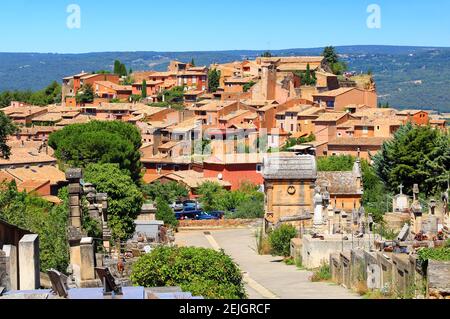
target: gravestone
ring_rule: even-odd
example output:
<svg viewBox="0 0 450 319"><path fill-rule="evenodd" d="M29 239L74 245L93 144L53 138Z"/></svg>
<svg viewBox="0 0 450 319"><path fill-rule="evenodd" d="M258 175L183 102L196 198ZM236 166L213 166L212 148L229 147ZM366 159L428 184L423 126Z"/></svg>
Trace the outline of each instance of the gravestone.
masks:
<svg viewBox="0 0 450 319"><path fill-rule="evenodd" d="M3 248L4 253L5 251L6 265L6 271L8 275L8 285L5 287L9 290L17 290L19 289L18 282L18 275L17 271L18 267L17 262L17 248L13 245L4 245Z"/></svg>
<svg viewBox="0 0 450 319"><path fill-rule="evenodd" d="M397 238L397 240L401 241L405 241L408 237L410 232L410 226L407 224L405 224L402 229L400 233Z"/></svg>
<svg viewBox="0 0 450 319"><path fill-rule="evenodd" d="M39 243L39 238L37 234L33 234L23 236L19 243L19 274L20 278L19 289L22 290L34 290L40 288L40 276Z"/></svg>

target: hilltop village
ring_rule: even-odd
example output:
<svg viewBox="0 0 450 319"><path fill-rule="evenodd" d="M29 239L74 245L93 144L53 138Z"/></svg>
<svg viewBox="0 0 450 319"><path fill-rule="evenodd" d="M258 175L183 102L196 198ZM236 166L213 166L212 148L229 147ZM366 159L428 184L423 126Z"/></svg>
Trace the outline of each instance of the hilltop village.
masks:
<svg viewBox="0 0 450 319"><path fill-rule="evenodd" d="M290 224L296 233L289 239L287 250L275 254L301 262L307 269L317 269L327 264L333 280L349 289L360 283L350 265L364 263L363 277L367 278L370 267L389 268L395 280L394 286L405 296L411 283L404 271L414 274L416 267L409 265L418 248L440 249L449 235L450 223L448 212L448 152L437 156L444 159L434 165L436 180L426 179L412 172L400 173L390 172L390 178L382 181L373 171L390 147L415 130L448 140L447 115L419 109L401 110L378 103L376 84L371 74L359 74L339 70L339 63L334 55L314 56L276 57L267 54L256 59L199 67L193 62L171 61L165 72L149 70L125 72L118 62L117 72L82 72L61 79L61 103L39 106L17 100L1 110L18 128L5 141L10 154L0 158L0 182L16 184L17 191L39 197L51 207L69 206L69 241L73 286L65 296L86 293L81 289L94 286L98 278L108 277L97 265L109 265L121 274L132 271L121 260L132 260L147 251L143 234L153 234L153 241L170 245L184 240L189 244L189 236L173 234L168 220L160 220L162 206L169 205L180 226L194 227L199 214L206 213L206 217L198 222L204 227L219 227L232 224L228 218L237 208L217 204L214 194L252 194L246 203L261 199L262 238ZM127 215L137 228L134 236L123 236L122 249L110 239L120 232L116 219L108 220L106 211L117 209L117 202L107 203L109 194L99 187L106 175L120 172L83 167L86 154L97 151L95 137L91 135L93 145L82 154L61 146L60 139L66 134L80 132L83 124L126 122L140 132L140 140L124 133L138 148L139 166L134 165L131 158L135 154L120 144L108 159L110 163L126 162L122 154L130 154L125 168L131 172L131 181L150 191L137 212ZM117 249L114 261L100 261L92 251L98 248L82 229L86 222L81 216L81 196L86 196L90 216L99 222L101 245L106 252ZM17 292L42 288L35 282L45 270L19 261L8 284L0 283ZM159 186L180 184L187 192L177 198L150 198ZM24 243L0 237L0 246L6 259L11 246L26 249L36 243L30 234ZM414 294L437 298L447 298L449 286L443 287L432 279L427 293ZM152 290L135 275L130 278L145 288L137 292L159 298L164 292ZM250 279L245 282L264 298L274 297ZM391 282L381 273L371 289L381 289ZM430 263L439 275L419 273L422 279L442 276L442 265ZM3 227L13 233L30 232L18 228L9 220ZM52 290L62 277L49 272ZM61 190L68 188L68 202L61 197ZM188 297L203 295L189 285L192 292ZM194 205L195 217L190 217L189 202ZM373 225L387 225L391 228L378 230ZM255 206L250 205L237 211L251 211ZM26 271L34 278L19 278ZM32 283L25 287L18 285L19 281ZM86 176L92 184L84 181L83 170L87 171ZM241 220L247 227L251 217ZM388 198L383 186L393 194ZM113 284L109 289L122 291ZM346 169L335 164L345 162ZM122 281L125 293L128 281ZM112 123L105 131L115 129ZM210 243L215 240L205 235Z"/></svg>

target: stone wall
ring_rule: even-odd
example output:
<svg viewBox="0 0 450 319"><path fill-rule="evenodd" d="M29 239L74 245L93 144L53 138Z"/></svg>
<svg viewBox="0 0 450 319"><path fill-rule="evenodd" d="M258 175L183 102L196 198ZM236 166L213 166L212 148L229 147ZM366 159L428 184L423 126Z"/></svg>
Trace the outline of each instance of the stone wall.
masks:
<svg viewBox="0 0 450 319"><path fill-rule="evenodd" d="M200 221L192 220L186 220L180 221L179 228L181 229L200 228L198 229L213 228L227 228L244 227L248 227L260 223L260 220L248 219L223 219L221 220L198 220Z"/></svg>
<svg viewBox="0 0 450 319"><path fill-rule="evenodd" d="M365 284L364 291L379 290L388 297L397 298L399 297L404 298L428 297L432 299L450 299L450 262L440 262L430 261L425 273L422 266L415 255L399 254L380 252L372 252L365 250L350 250L350 252L340 253L331 253L329 260L330 268L332 276L332 281L347 288L360 291L361 287Z"/></svg>
<svg viewBox="0 0 450 319"><path fill-rule="evenodd" d="M367 249L374 246L373 241L373 236L370 238L367 236L363 238L356 238L352 241L348 236L334 235L329 235L324 237L324 240L312 238L310 235L305 235L303 238L302 251L301 255L303 264L306 268L312 269L320 267L324 263L328 263L330 259L330 255L337 252L349 253L353 249L359 248L363 249Z"/></svg>

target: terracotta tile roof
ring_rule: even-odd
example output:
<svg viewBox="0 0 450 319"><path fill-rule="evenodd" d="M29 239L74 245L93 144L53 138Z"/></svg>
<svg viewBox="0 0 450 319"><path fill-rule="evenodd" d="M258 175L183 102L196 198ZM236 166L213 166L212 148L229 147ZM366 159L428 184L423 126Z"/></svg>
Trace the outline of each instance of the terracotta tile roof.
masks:
<svg viewBox="0 0 450 319"><path fill-rule="evenodd" d="M336 122L348 114L345 112L324 112L326 113L322 113L314 122Z"/></svg>
<svg viewBox="0 0 450 319"><path fill-rule="evenodd" d="M7 115L12 118L17 118L31 116L42 112L46 112L47 110L46 108L38 106L25 106L17 107L13 106L9 106L0 110L1 111Z"/></svg>
<svg viewBox="0 0 450 319"><path fill-rule="evenodd" d="M339 89L328 91L323 92L321 93L313 94L313 97L335 97L343 94L356 89L357 88L339 88Z"/></svg>
<svg viewBox="0 0 450 319"><path fill-rule="evenodd" d="M212 182L216 182L223 187L231 187L230 183L226 181L220 180L216 178L205 178L202 173L197 172L192 170L188 171L180 171L172 173L165 175L166 178L171 179L178 182L183 183L190 188L197 188L207 181Z"/></svg>
<svg viewBox="0 0 450 319"><path fill-rule="evenodd" d="M32 121L33 122L57 122L61 120L62 120L62 114L60 113L47 113L33 118Z"/></svg>
<svg viewBox="0 0 450 319"><path fill-rule="evenodd" d="M197 119L195 118L191 118L189 119L184 121L177 124L172 125L167 128L169 130L173 132L187 132L192 130L198 127Z"/></svg>
<svg viewBox="0 0 450 319"><path fill-rule="evenodd" d="M200 90L190 90L192 91L187 91L183 94L186 95L196 95L196 96L200 95L204 93L204 91Z"/></svg>
<svg viewBox="0 0 450 319"><path fill-rule="evenodd" d="M173 148L181 143L180 141L170 141L164 144L159 146L158 149L163 150L169 150Z"/></svg>
<svg viewBox="0 0 450 319"><path fill-rule="evenodd" d="M24 192L30 193L35 191L49 183L49 181L47 180L26 180L26 181L19 183L17 186L19 192Z"/></svg>
<svg viewBox="0 0 450 319"><path fill-rule="evenodd" d="M112 82L108 81L97 81L96 80L95 85L100 85L116 91L130 91L132 90L132 86L130 85L122 85L116 84Z"/></svg>
<svg viewBox="0 0 450 319"><path fill-rule="evenodd" d="M57 123L56 124L57 127L62 127L74 124L84 124L96 119L96 117L95 116L85 115L82 114L74 118L68 119L64 119Z"/></svg>
<svg viewBox="0 0 450 319"><path fill-rule="evenodd" d="M24 182L31 180L48 181L53 185L66 181L65 174L64 172L60 171L57 167L49 165L45 165L41 167L37 166L31 166L28 168L23 167L11 169L9 168L4 169L3 171L14 177L17 180Z"/></svg>
<svg viewBox="0 0 450 319"><path fill-rule="evenodd" d="M341 146L343 145L348 146L346 145L353 146L382 146L384 142L388 141L391 138L379 137L358 137L360 138L352 137L344 137L342 138L338 138L328 143L328 146Z"/></svg>
<svg viewBox="0 0 450 319"><path fill-rule="evenodd" d="M252 111L244 110L238 110L233 112L232 112L224 116L219 119L221 121L228 121L232 119L243 115L251 112Z"/></svg>
<svg viewBox="0 0 450 319"><path fill-rule="evenodd" d="M11 149L11 157L7 160L1 157L0 158L0 166L7 167L17 165L24 165L43 164L47 164L56 163L56 159L53 157L45 153L45 148L39 153L37 148L33 147L16 147Z"/></svg>
<svg viewBox="0 0 450 319"><path fill-rule="evenodd" d="M403 116L408 115L415 115L422 112L429 113L423 110L418 110L410 109L408 110L402 110L397 112L397 115Z"/></svg>

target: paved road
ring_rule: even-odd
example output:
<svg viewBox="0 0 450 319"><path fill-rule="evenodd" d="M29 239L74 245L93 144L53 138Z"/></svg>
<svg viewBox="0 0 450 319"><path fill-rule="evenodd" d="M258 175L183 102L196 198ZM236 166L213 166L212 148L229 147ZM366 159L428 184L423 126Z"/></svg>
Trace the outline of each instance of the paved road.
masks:
<svg viewBox="0 0 450 319"><path fill-rule="evenodd" d="M216 249L220 247L235 260L245 274L246 288L250 299L267 299L271 298L292 299L357 299L359 296L342 287L333 284L323 283L312 283L309 279L312 273L304 270L298 270L296 266L288 266L284 264L280 258L269 256L261 256L257 254L256 247L256 242L255 229L235 229L231 230L220 230L210 231L211 235L205 235L205 231L189 231L177 233L176 242L182 245L210 248Z"/></svg>

